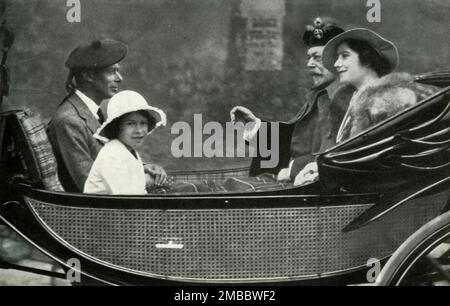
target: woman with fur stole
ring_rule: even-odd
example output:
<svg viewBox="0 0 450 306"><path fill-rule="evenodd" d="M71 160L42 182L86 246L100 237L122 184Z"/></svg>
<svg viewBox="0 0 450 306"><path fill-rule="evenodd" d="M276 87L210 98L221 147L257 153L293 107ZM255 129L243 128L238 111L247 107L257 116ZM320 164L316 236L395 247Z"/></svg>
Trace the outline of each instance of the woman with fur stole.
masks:
<svg viewBox="0 0 450 306"><path fill-rule="evenodd" d="M352 86L355 90L337 135L337 143L342 142L359 134L379 123L414 105L435 92L435 88L415 83L412 76L406 73L394 73L399 61L398 51L395 45L371 30L359 28L344 32L328 42L323 53L323 61L325 67L339 76L340 83ZM317 163L310 163L296 176L294 185L299 186L317 180L318 176Z"/></svg>

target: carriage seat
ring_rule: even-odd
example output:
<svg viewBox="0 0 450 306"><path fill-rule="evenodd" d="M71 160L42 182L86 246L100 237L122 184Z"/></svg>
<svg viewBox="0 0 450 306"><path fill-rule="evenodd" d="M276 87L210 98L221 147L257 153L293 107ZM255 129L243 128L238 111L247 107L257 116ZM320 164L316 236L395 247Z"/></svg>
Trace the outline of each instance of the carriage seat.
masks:
<svg viewBox="0 0 450 306"><path fill-rule="evenodd" d="M64 191L57 174L57 163L43 123L38 113L33 113L23 110L16 110L0 114L0 149L2 164L2 172L6 172L1 177L8 176L8 179L20 177L35 187L53 191Z"/></svg>

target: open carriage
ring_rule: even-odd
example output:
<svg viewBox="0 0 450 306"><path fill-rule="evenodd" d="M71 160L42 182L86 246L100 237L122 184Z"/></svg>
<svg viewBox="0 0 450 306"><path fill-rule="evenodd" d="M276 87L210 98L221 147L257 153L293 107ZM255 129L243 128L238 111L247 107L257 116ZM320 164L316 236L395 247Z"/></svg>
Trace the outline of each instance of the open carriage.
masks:
<svg viewBox="0 0 450 306"><path fill-rule="evenodd" d="M235 193L224 192L133 196L115 196L69 193L62 191L56 176L56 164L42 124L37 118L21 111L3 113L0 118L1 170L0 219L36 247L67 269L72 268L69 259L79 259L82 274L106 284L228 284L365 283L368 260L386 261L408 237L428 222L450 208L450 72L418 75L415 81L440 86L442 90L418 104L318 156L320 180L307 186L268 190L252 190ZM230 177L248 177L249 169L170 173L178 181L190 182L208 179L220 184Z"/></svg>

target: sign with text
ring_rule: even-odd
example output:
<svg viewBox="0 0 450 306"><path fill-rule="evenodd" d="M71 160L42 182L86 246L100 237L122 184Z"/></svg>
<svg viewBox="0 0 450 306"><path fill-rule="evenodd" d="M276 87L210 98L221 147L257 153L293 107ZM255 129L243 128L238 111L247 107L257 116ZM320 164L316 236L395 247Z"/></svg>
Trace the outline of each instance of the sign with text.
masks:
<svg viewBox="0 0 450 306"><path fill-rule="evenodd" d="M270 71L282 69L283 55L283 20L285 13L285 9L284 0L271 1L259 0L248 1L244 0L241 6L241 13L243 17L247 18L246 41L245 69L251 71Z"/></svg>

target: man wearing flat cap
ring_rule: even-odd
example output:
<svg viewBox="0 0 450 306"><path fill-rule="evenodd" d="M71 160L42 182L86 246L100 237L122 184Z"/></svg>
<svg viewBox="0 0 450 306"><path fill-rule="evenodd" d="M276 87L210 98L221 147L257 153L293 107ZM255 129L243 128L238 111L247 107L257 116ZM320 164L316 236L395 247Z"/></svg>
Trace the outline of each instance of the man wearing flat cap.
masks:
<svg viewBox="0 0 450 306"><path fill-rule="evenodd" d="M329 22L316 18L313 25L309 25L303 36L303 42L307 49L307 70L313 81L313 86L307 98L299 112L289 122L279 122L279 165L272 169L261 168L262 159L259 155L252 160L250 175L270 172L278 174L278 180L283 181L294 180L296 176L306 165L315 160L313 153L321 152L335 144L337 130L344 115L353 92L349 90L348 95L340 95L338 100L334 100L334 95L338 89L338 81L334 74L325 68L322 63L322 54L325 44L334 37L344 32L344 30ZM260 136L258 132L261 122L251 111L244 107L238 106L231 110L231 121L253 122L254 129L243 132L246 140Z"/></svg>
<svg viewBox="0 0 450 306"><path fill-rule="evenodd" d="M94 160L103 145L100 141L95 139L93 135L100 126L99 106L102 101L111 97L119 91L119 86L122 80L119 63L127 56L127 46L122 43L112 40L97 40L89 44L82 45L71 52L65 64L70 71L66 84L69 94L58 107L48 127L48 135L53 147L58 164L58 172L61 183L67 192L81 192Z"/></svg>

